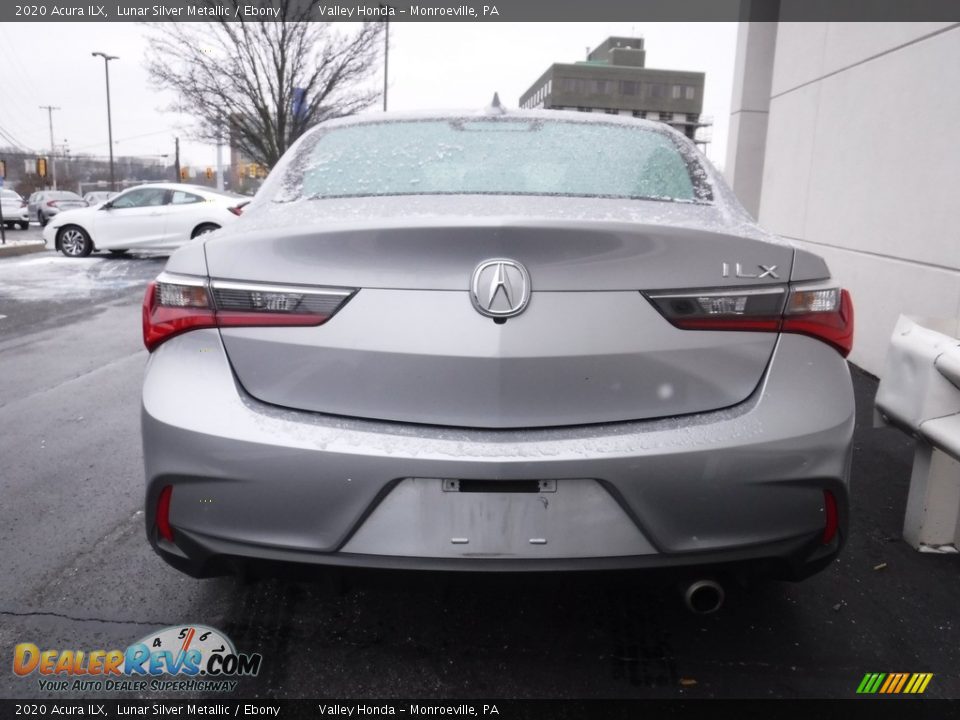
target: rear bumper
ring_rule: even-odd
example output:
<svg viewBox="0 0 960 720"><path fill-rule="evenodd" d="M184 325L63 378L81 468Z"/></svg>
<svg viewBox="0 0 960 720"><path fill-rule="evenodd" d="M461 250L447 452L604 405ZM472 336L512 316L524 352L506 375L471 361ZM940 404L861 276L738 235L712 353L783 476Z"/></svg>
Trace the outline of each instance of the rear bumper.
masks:
<svg viewBox="0 0 960 720"><path fill-rule="evenodd" d="M28 222L28 214L26 208L19 208L15 210L3 209L3 223L11 223Z"/></svg>
<svg viewBox="0 0 960 720"><path fill-rule="evenodd" d="M203 329L169 340L150 357L144 386L142 415L145 461L147 535L157 552L173 566L195 576L221 574L247 562L452 570L595 570L750 566L773 575L801 577L824 566L839 551L847 528L849 467L854 416L853 394L846 362L824 344L802 336L782 335L762 383L748 400L734 408L672 419L543 430L479 431L354 420L281 409L254 401L236 384L216 331ZM558 494L580 482L597 486L596 504L579 512L547 494L542 521L528 507L538 496L519 496L504 506L504 517L470 518L467 497L446 505L440 489L441 478L488 480L556 480ZM159 540L154 525L157 496L166 485L174 485L170 514L176 543ZM840 524L839 538L825 546L819 542L824 526L824 489L836 497ZM436 481L436 495L400 502L398 490L414 478ZM440 527L450 517L461 517L479 535L465 544L452 543L457 524Z"/></svg>

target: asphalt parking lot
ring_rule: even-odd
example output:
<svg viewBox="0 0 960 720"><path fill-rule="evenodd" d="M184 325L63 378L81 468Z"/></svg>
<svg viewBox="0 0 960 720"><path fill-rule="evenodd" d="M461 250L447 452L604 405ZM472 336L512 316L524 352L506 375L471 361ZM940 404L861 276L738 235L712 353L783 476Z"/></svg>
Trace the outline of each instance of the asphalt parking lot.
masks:
<svg viewBox="0 0 960 720"><path fill-rule="evenodd" d="M270 698L325 697L514 697L563 698L626 697L851 697L866 672L932 672L926 697L960 697L958 626L960 556L917 554L899 538L913 453L913 441L895 430L870 426L876 379L854 368L859 420L855 440L851 537L841 559L821 574L799 584L776 584L737 591L719 614L701 617L687 613L673 589L649 586L642 576L476 577L381 573L349 576L341 588L319 582L277 579L246 583L233 579L193 580L173 571L150 551L143 534L139 393L146 353L140 342L140 301L145 283L162 269L163 257L98 255L75 261L47 251L0 262L0 605L0 697L45 698L35 676L19 679L9 669L14 645L30 641L44 648L122 649L149 632L180 623L203 623L223 630L241 651L263 653L263 670L257 677L242 680L236 696Z"/></svg>

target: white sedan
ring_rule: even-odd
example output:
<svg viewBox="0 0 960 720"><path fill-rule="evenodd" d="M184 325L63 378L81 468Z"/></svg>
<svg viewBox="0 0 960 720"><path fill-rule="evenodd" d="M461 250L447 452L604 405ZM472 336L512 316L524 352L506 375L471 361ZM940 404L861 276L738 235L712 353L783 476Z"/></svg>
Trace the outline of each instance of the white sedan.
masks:
<svg viewBox="0 0 960 720"><path fill-rule="evenodd" d="M68 257L85 257L95 250L107 250L117 255L131 249L172 250L181 246L197 236L235 222L250 199L198 186L178 184L152 184L130 188L107 201L91 207L67 211L54 216L44 229L43 238Z"/></svg>

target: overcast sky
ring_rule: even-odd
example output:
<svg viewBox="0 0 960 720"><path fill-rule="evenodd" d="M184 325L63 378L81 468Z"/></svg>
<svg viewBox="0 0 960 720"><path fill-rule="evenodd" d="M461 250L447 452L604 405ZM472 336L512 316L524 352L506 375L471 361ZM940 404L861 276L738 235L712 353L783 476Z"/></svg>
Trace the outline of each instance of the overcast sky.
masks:
<svg viewBox="0 0 960 720"><path fill-rule="evenodd" d="M507 107L516 107L520 96L552 62L573 62L585 58L586 47L595 47L609 35L638 35L645 38L648 67L706 72L704 115L714 118L713 141L707 148L708 158L722 165L725 156L737 23L395 23L390 24L389 109L482 108L496 90ZM48 117L40 105L60 106L53 114L55 143L67 142L71 153L107 154L106 104L103 60L90 56L91 51L103 51L121 58L110 63L113 133L116 155L160 155L173 152L173 136L181 135L183 165L201 167L215 164L215 148L189 140L190 116L165 111L174 98L152 87L143 64L149 27L124 23L0 23L0 65L4 86L0 102L0 127L30 149L49 149Z"/></svg>

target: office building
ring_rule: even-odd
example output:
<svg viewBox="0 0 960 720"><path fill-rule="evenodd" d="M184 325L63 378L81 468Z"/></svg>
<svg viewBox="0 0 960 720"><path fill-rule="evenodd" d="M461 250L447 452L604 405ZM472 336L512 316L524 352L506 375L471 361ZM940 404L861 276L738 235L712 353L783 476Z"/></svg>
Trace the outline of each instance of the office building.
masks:
<svg viewBox="0 0 960 720"><path fill-rule="evenodd" d="M707 125L701 118L705 73L647 68L643 38L609 37L589 54L586 61L570 63L554 63L543 74L520 98L520 107L607 113L631 116L665 122L692 139L696 138L696 130Z"/></svg>

